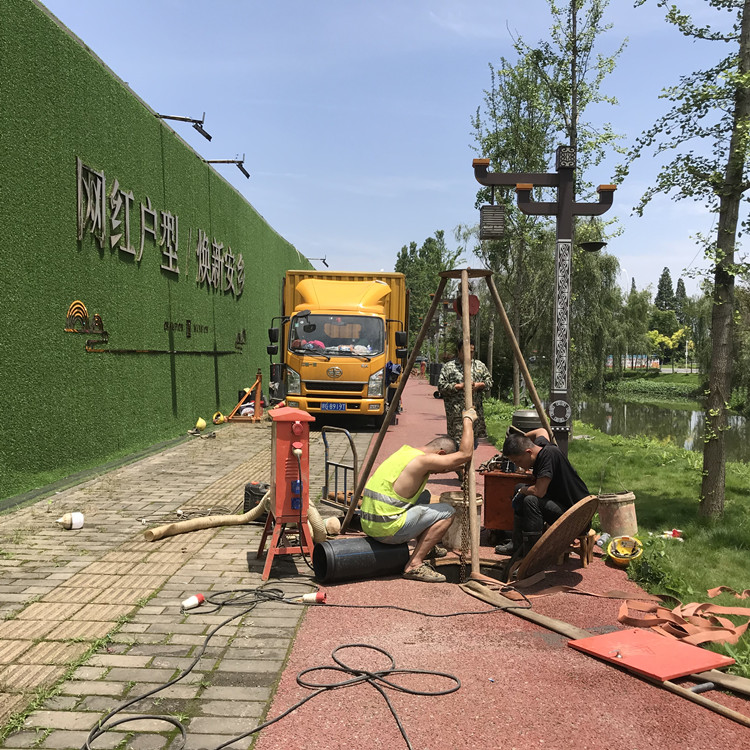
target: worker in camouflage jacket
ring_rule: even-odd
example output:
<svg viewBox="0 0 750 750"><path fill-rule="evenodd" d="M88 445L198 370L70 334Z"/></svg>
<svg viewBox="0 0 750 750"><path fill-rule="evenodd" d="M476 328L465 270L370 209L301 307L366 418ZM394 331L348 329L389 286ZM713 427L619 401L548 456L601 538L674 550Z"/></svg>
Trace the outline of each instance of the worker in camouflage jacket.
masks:
<svg viewBox="0 0 750 750"><path fill-rule="evenodd" d="M438 383L438 391L444 402L447 424L447 432L449 436L458 442L461 437L463 427L462 422L462 412L465 408L463 355L463 344L459 342L456 358L446 363L441 371ZM471 369L473 393L473 405L478 415L474 426L475 448L479 437L487 437L483 409L483 402L484 396L489 394L492 384L492 377L489 370L485 364L474 358L475 347L471 343Z"/></svg>

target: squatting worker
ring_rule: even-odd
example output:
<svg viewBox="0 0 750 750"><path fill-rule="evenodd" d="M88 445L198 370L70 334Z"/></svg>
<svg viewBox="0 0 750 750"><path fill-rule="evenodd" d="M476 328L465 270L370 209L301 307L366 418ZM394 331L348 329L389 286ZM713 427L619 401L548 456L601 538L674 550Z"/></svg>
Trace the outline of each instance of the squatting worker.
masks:
<svg viewBox="0 0 750 750"><path fill-rule="evenodd" d="M520 484L516 486L516 493L513 499L514 523L512 540L495 548L496 554L527 554L544 531L544 523L552 524L569 508L590 494L586 485L560 449L549 441L545 429L539 428L523 434L510 434L506 437L502 450L503 456L525 470L531 470L535 481L530 485Z"/></svg>
<svg viewBox="0 0 750 750"><path fill-rule="evenodd" d="M462 434L461 415L465 406L463 352L463 342L458 342L457 347L457 354L456 358L446 363L442 368L438 382L438 390L444 401L448 435L458 442ZM475 448L479 437L487 436L483 410L483 401L485 394L489 394L492 384L492 378L489 370L486 365L479 360L474 358L475 349L474 345L470 343L471 361L471 373L473 396L473 404L478 416L474 431L475 441Z"/></svg>
<svg viewBox="0 0 750 750"><path fill-rule="evenodd" d="M475 409L464 410L462 417L463 427L459 446L448 436L439 436L420 448L404 445L381 464L367 482L363 493L361 509L361 527L366 534L380 542L388 544L402 544L415 539L415 546L404 570L403 578L427 582L444 582L446 578L435 570L425 559L441 539L453 522L454 508L446 503L430 503L430 495L425 486L431 474L454 471L471 459L473 448L473 426L477 416Z"/></svg>

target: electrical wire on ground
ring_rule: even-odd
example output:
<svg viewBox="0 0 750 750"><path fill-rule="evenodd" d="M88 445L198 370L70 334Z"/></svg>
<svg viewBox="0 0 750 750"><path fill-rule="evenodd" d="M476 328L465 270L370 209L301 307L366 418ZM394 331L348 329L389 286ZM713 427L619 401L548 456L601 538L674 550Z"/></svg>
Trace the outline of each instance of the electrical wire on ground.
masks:
<svg viewBox="0 0 750 750"><path fill-rule="evenodd" d="M415 695L437 696L455 692L460 686L460 681L454 676L446 673L417 670L396 670L393 658L387 651L368 644L342 644L332 652L332 657L337 666L319 666L304 670L297 675L297 683L315 691L276 717L233 739L213 749L220 750L278 721L324 691L367 682L381 693L395 719L408 748L413 750L397 714L380 684L398 691ZM212 593L204 596L205 602L214 606L214 609L201 609L201 614L211 614L225 607L241 607L240 611L228 617L209 631L192 662L175 678L142 694L126 700L107 713L90 731L80 750L94 750L90 744L108 731L129 722L147 719L169 723L180 731L183 747L187 737L185 726L176 718L164 715L140 714L121 719L113 720L116 715L138 702L154 695L180 681L191 672L203 656L211 639L221 628L251 611L261 602L274 601L297 606L322 606L328 608L374 609L391 609L427 617L442 618L469 615L483 615L505 610L512 607L494 607L485 610L444 613L429 613L393 605L312 604L298 601L280 588L273 588L267 583L255 588L234 589ZM376 672L351 669L336 656L342 649L358 647L374 650L388 657L391 662L391 668ZM384 679L391 674L426 674L441 677L455 682L455 686L443 691L433 692L414 691ZM351 674L352 678L336 683L315 683L304 679L305 675L326 670ZM284 585L301 586L319 588L311 579L282 581ZM503 590L513 588L507 585Z"/></svg>
<svg viewBox="0 0 750 750"><path fill-rule="evenodd" d="M301 671L296 677L297 684L315 691L292 706L278 716L231 740L218 746L213 750L220 750L265 728L285 717L313 698L327 691L367 683L377 690L384 699L409 750L413 749L402 723L385 690L387 688L415 696L438 696L450 694L458 690L461 686L460 680L452 674L427 670L407 669L398 669L391 654L384 649L369 644L359 643L339 645L330 655L337 666L318 666ZM342 650L354 648L369 649L385 656L389 659L390 665L387 669L374 671L350 667L337 656ZM417 674L443 678L452 682L451 686L445 689L432 691L410 689L388 679L393 675L417 675ZM316 672L335 672L349 677L336 682L315 682L304 678Z"/></svg>
<svg viewBox="0 0 750 750"><path fill-rule="evenodd" d="M227 618L209 631L192 662L179 675L167 682L142 694L126 700L116 707L101 719L97 723L90 731L81 750L92 750L91 743L107 731L128 722L146 719L166 722L179 729L184 743L186 736L185 727L179 720L169 716L159 715L138 715L112 721L114 716L130 706L163 690L177 683L190 673L202 657L211 638L223 627L234 620L244 616L262 601L284 601L285 592L278 589L266 589L263 585L253 590L255 596L254 600L243 602L244 606L241 611ZM295 585L307 585L293 582L289 582ZM220 604L217 609L224 605Z"/></svg>

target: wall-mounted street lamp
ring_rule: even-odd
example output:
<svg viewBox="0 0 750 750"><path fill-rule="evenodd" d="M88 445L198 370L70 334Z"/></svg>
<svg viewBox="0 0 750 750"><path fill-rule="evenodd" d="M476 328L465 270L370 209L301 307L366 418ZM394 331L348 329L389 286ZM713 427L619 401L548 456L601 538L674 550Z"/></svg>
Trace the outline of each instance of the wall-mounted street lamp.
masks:
<svg viewBox="0 0 750 750"><path fill-rule="evenodd" d="M198 119L180 116L171 116L155 113L155 116L160 119L167 120L174 120L184 122L188 122L193 124L193 128L209 141L211 141L212 137L203 127L205 119L205 113L204 111L203 116L199 121Z"/></svg>
<svg viewBox="0 0 750 750"><path fill-rule="evenodd" d="M327 268L329 267L325 256L322 258L309 258L306 260L310 261L314 261L314 260L322 262L325 267Z"/></svg>
<svg viewBox="0 0 750 750"><path fill-rule="evenodd" d="M204 159L205 163L216 164L235 164L245 177L249 179L250 175L244 166L245 155L244 154L242 159L213 160L205 160Z"/></svg>

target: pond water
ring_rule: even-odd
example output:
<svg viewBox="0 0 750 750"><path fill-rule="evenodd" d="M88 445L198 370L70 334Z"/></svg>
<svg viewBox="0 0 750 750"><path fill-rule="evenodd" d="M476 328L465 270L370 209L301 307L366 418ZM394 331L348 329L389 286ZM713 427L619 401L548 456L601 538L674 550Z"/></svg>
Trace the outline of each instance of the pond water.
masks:
<svg viewBox="0 0 750 750"><path fill-rule="evenodd" d="M607 434L627 436L642 435L661 440L667 440L688 450L703 451L704 413L689 408L678 409L619 401L603 401L587 400L577 404L576 418L594 426ZM741 416L729 415L726 437L727 460L750 462L750 420Z"/></svg>

